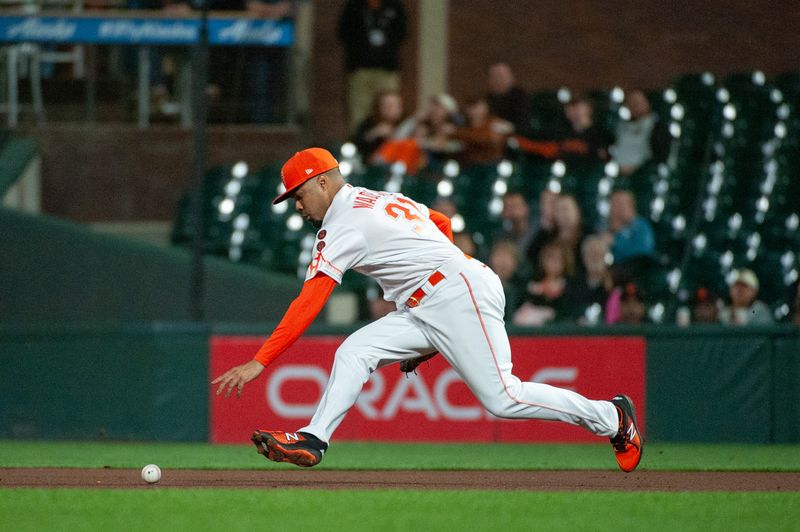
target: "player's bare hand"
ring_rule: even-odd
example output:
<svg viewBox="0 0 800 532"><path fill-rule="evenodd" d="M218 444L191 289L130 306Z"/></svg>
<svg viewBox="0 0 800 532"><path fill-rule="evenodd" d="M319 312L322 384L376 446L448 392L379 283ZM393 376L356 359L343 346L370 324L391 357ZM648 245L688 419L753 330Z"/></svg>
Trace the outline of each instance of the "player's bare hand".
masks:
<svg viewBox="0 0 800 532"><path fill-rule="evenodd" d="M232 368L222 375L213 380L212 385L220 384L215 394L220 396L224 391L226 399L230 396L235 387L236 391L236 398L241 397L244 385L259 376L265 367L256 360L251 360L245 364Z"/></svg>

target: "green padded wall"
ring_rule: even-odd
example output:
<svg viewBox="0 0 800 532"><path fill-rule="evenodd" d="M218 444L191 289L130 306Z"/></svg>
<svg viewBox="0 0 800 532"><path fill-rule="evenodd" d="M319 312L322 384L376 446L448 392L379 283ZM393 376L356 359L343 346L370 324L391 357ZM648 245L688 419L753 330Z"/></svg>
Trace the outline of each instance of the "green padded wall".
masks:
<svg viewBox="0 0 800 532"><path fill-rule="evenodd" d="M208 383L207 328L199 324L154 324L108 328L101 327L0 329L0 387L3 391L0 403L0 438L39 439L43 438L206 441L208 429L207 387Z"/></svg>
<svg viewBox="0 0 800 532"><path fill-rule="evenodd" d="M38 438L47 436L74 439L121 439L201 441L207 439L209 379L208 370L208 341L211 334L264 335L275 325L210 325L183 323L153 323L135 325L0 326L0 438ZM647 343L647 438L651 441L800 443L800 328L786 326L751 329L654 327L598 329L559 328L538 330L536 336L623 335L645 336ZM314 327L312 334L347 334L349 330Z"/></svg>
<svg viewBox="0 0 800 532"><path fill-rule="evenodd" d="M795 443L800 442L800 336L796 335L793 337L789 336L776 339L774 344L772 374L774 384L772 401L773 409L771 422L772 432L772 440L778 443Z"/></svg>
<svg viewBox="0 0 800 532"><path fill-rule="evenodd" d="M182 249L166 249L94 232L78 224L41 216L31 216L0 208L3 252L0 256L0 315L6 323L50 323L154 321L180 321L189 319L189 281L191 261L190 253ZM293 278L214 258L206 258L206 319L210 321L259 323L279 319L299 290L300 282Z"/></svg>

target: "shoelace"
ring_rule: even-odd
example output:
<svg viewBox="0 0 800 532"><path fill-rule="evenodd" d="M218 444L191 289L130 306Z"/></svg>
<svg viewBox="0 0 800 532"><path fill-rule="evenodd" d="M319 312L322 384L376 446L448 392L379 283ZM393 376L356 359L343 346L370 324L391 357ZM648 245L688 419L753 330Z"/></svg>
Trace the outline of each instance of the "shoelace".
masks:
<svg viewBox="0 0 800 532"><path fill-rule="evenodd" d="M629 442L627 430L626 430L628 423L627 416L619 409L622 418L622 422L618 432L616 436L611 439L611 443L615 451L623 452L627 450L627 446Z"/></svg>
<svg viewBox="0 0 800 532"><path fill-rule="evenodd" d="M625 434L621 433L617 433L619 434L611 440L612 445L615 450L622 452L627 450L628 440Z"/></svg>

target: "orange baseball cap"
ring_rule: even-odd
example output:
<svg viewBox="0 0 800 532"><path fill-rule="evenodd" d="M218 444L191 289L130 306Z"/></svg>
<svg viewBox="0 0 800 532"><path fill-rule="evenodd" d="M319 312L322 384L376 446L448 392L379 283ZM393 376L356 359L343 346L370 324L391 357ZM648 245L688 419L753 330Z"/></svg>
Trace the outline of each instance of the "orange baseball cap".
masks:
<svg viewBox="0 0 800 532"><path fill-rule="evenodd" d="M292 194L308 180L339 166L338 162L329 151L322 148L313 147L297 152L284 164L281 170L281 177L286 191L274 199L272 203L277 204L282 202L289 198Z"/></svg>

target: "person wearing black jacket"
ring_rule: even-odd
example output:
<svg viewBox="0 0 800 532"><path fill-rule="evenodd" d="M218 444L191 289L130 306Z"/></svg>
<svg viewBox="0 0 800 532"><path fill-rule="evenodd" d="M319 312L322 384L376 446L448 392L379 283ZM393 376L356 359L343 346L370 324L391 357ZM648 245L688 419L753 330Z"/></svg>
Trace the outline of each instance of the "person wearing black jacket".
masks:
<svg viewBox="0 0 800 532"><path fill-rule="evenodd" d="M491 114L513 124L516 132L524 135L530 127L530 95L518 85L511 67L506 62L498 62L491 65L488 70L488 91L486 98Z"/></svg>
<svg viewBox="0 0 800 532"><path fill-rule="evenodd" d="M407 25L405 9L399 0L349 0L341 12L338 24L338 38L344 45L346 69L348 74L348 91L349 123L352 131L368 116L374 96L381 91L397 91L400 87L399 69L400 65L400 48L407 35Z"/></svg>

